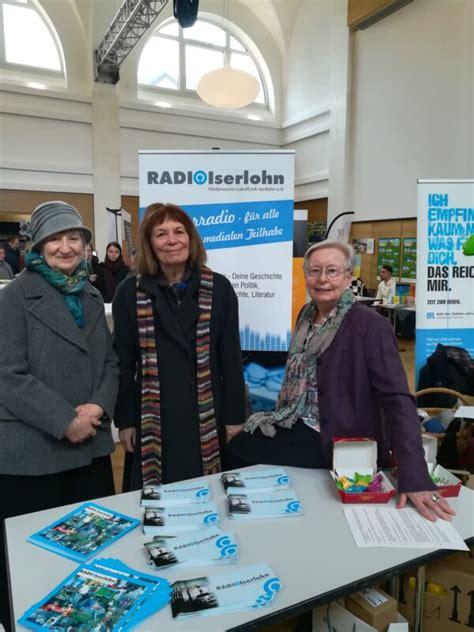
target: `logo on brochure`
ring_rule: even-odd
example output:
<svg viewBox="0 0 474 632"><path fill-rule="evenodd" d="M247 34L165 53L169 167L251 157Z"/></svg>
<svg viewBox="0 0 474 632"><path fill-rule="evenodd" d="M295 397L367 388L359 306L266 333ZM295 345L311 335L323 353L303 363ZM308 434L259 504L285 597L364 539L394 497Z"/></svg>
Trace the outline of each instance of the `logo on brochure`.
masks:
<svg viewBox="0 0 474 632"><path fill-rule="evenodd" d="M219 518L217 513L214 512L205 516L203 521L207 524L209 523L218 522Z"/></svg>
<svg viewBox="0 0 474 632"><path fill-rule="evenodd" d="M264 606L268 604L273 598L276 592L277 592L282 588L280 580L276 577L274 577L266 581L263 587L264 593L257 598L256 603L253 607L256 608Z"/></svg>
<svg viewBox="0 0 474 632"><path fill-rule="evenodd" d="M197 492L196 495L198 497L208 496L209 494L209 490L207 489L202 489Z"/></svg>
<svg viewBox="0 0 474 632"><path fill-rule="evenodd" d="M289 479L290 478L286 475L282 475L284 476L280 476L277 480L277 484L284 484L288 483Z"/></svg>
<svg viewBox="0 0 474 632"><path fill-rule="evenodd" d="M289 503L288 503L287 507L285 511L287 513L291 513L300 511L301 507L301 505L299 501L293 501Z"/></svg>
<svg viewBox="0 0 474 632"><path fill-rule="evenodd" d="M220 558L227 558L234 557L237 551L237 547L235 543L232 543L231 539L227 536L222 536L216 540L216 546L221 549L220 554Z"/></svg>

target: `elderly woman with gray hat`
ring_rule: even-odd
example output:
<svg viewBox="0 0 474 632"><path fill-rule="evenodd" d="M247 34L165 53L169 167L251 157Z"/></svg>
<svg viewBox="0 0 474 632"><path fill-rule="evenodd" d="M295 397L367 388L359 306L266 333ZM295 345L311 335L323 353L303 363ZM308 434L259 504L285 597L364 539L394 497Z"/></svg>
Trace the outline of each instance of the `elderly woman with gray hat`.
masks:
<svg viewBox="0 0 474 632"><path fill-rule="evenodd" d="M84 256L85 246L92 236L90 229L84 226L79 212L68 203L57 201L41 204L32 212L30 227L32 247L25 261L25 270L2 291L0 297L0 330L3 338L0 347L0 528L3 537L3 518L113 494L114 489L110 455L114 448L109 419L114 409L118 385L118 366L106 322L101 294L90 285ZM4 548L4 543L0 540L0 619L9 630Z"/></svg>

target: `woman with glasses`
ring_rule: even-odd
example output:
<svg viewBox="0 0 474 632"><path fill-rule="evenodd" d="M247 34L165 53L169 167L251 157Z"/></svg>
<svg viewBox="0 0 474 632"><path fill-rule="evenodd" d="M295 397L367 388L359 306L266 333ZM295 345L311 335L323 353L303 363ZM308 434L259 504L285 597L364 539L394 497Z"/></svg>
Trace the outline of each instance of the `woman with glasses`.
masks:
<svg viewBox="0 0 474 632"><path fill-rule="evenodd" d="M234 438L228 447L233 468L260 463L316 468L331 467L333 437L374 437L378 444L379 467L389 466L389 449L395 450L399 471L398 487L400 494L399 507L403 507L409 497L421 514L432 521L439 517L449 520L453 512L446 501L433 492L436 488L428 473L421 438L420 426L413 397L410 393L393 331L387 320L372 310L356 302L351 287L354 258L352 246L338 241L326 241L310 246L304 257L305 282L311 301L301 309L290 346L282 388L274 412L259 412L248 418L244 432Z"/></svg>

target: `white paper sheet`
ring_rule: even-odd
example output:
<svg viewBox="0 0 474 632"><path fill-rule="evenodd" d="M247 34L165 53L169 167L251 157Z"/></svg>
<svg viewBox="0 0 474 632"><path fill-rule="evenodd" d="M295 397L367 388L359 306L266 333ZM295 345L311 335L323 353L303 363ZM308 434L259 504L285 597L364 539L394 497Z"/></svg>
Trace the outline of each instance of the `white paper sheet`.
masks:
<svg viewBox="0 0 474 632"><path fill-rule="evenodd" d="M429 521L424 518L413 508L406 508L402 509L363 506L359 507L344 507L344 513L357 546L362 547L380 547L466 550L468 550L467 546L450 522L438 519L435 523Z"/></svg>

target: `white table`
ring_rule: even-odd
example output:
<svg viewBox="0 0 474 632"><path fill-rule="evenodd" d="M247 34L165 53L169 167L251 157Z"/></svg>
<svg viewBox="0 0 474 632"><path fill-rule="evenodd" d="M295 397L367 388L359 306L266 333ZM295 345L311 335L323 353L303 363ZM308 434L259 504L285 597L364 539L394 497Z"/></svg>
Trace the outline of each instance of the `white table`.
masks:
<svg viewBox="0 0 474 632"><path fill-rule="evenodd" d="M258 520L239 523L228 519L225 513L225 497L217 475L207 477L220 514L222 527L236 532L240 551L239 567L267 561L282 581L283 588L270 608L259 611L236 613L184 621L173 621L169 606L141 625L140 631L197 631L250 630L300 614L340 597L400 574L410 568L444 556L450 552L403 549L357 548L343 514L343 508L328 472L287 467L293 486L303 505L304 516L270 520ZM18 619L27 608L44 596L76 567L75 563L26 542L28 536L68 512L70 506L7 519L6 530L14 618ZM139 528L104 550L103 557L117 557L132 567L150 572L142 547L144 539ZM474 492L462 487L460 497L450 501L457 513L454 524L464 539L474 541ZM97 500L102 504L132 516L141 517L138 491ZM233 567L207 567L162 570L157 574L171 581L229 572Z"/></svg>
<svg viewBox="0 0 474 632"><path fill-rule="evenodd" d="M375 303L370 306L377 309L387 310L389 318L396 334L396 324L397 316L401 311L405 311L416 312L416 306L412 305L404 304L396 304L398 305L387 303L384 304L380 303Z"/></svg>

